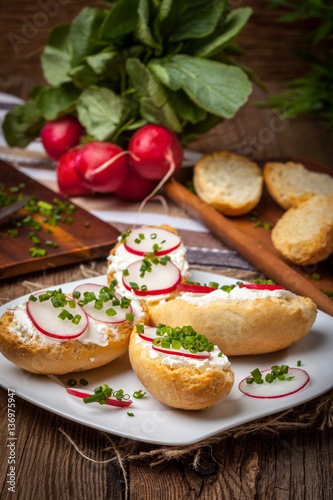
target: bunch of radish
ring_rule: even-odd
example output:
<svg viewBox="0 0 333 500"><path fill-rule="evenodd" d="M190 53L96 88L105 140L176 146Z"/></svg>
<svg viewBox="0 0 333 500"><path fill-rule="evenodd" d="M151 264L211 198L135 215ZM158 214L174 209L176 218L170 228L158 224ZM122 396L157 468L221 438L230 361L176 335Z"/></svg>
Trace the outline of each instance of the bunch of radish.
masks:
<svg viewBox="0 0 333 500"><path fill-rule="evenodd" d="M162 126L151 124L146 125L135 132L130 141L126 151L117 145L108 142L94 141L79 147L80 140L85 131L75 117L66 116L45 124L41 134L41 139L45 149L51 158L59 161L57 169L58 182L60 192L67 196L81 196L92 192L103 193L112 193L125 200L140 201L144 199L159 188L166 180L180 168L183 160L183 148L178 138L174 133Z"/></svg>

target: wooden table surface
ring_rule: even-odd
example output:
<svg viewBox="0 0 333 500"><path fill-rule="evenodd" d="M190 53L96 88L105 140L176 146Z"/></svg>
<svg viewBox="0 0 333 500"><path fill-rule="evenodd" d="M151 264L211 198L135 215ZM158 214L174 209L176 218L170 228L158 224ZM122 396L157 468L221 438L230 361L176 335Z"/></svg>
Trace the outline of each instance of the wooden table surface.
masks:
<svg viewBox="0 0 333 500"><path fill-rule="evenodd" d="M125 499L125 472L128 488L128 498L137 499L285 499L327 500L333 497L333 429L321 431L315 426L305 432L297 430L267 437L259 433L236 439L231 437L218 444L203 449L197 469L192 466L191 457L171 461L152 467L149 460L136 460L125 463L122 470L116 460L105 465L95 464L80 456L60 431L64 431L77 443L81 450L97 461L114 456L113 452L103 452L97 451L111 444L96 431L69 421L15 397L16 423L16 494L8 491L7 439L8 435L7 402L7 391L0 389L1 418L0 447L2 459L0 463L0 498L5 499L10 498L42 500L47 499ZM248 103L233 120L224 123L192 145L193 149L208 152L224 148L247 155L253 159L281 155L293 155L304 156L333 167L332 137L328 131L318 123L305 118L283 123L276 116L254 108ZM0 282L0 299L2 304L28 292L24 281L38 282L47 286L81 278L80 265L39 272ZM150 445L137 443L135 447L135 453L151 449ZM101 271L104 265L103 259L94 263L96 271ZM257 91L253 99L261 98L262 94ZM270 84L271 92L278 87Z"/></svg>

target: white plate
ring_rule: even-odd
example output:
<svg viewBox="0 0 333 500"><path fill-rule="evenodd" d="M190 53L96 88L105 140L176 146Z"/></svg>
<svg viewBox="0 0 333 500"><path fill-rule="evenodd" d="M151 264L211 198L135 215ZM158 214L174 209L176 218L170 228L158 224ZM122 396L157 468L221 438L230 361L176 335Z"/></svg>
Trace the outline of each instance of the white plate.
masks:
<svg viewBox="0 0 333 500"><path fill-rule="evenodd" d="M319 311L316 321L308 336L290 348L271 354L230 358L235 376L234 387L228 396L209 410L204 411L188 411L172 409L164 405L148 394L141 400L133 399L133 404L130 408L124 409L95 405L84 405L80 399L68 395L64 388L45 376L37 376L20 369L0 355L0 385L5 388L13 389L17 395L32 403L78 423L135 440L164 445L184 445L194 443L249 421L293 407L316 397L332 388L333 372L332 354L333 350L333 317ZM302 367L310 374L310 382L305 388L293 395L271 400L254 399L244 395L238 389L239 382L255 368L265 369L275 364L285 364L295 367L298 360L302 360ZM88 389L93 389L102 383L106 383L114 389L123 389L131 395L136 391L144 388L131 368L126 355L104 367L80 373L80 377L86 378L89 382ZM222 284L235 283L234 279L200 271L192 271L192 280L202 282L217 281ZM64 291L71 291L77 285L83 282L93 282L105 285L105 276L60 285ZM0 314L6 311L6 306L1 306ZM22 297L11 302L13 304L22 301ZM134 417L127 416L127 411L134 413ZM70 377L66 376L62 378L65 382ZM74 378L80 378L75 373Z"/></svg>

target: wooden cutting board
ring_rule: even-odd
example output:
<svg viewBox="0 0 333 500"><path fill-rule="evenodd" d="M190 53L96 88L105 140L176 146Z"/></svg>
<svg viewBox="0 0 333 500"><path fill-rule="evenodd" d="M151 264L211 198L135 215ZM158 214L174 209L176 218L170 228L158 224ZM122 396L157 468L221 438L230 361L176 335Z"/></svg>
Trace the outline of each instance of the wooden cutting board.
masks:
<svg viewBox="0 0 333 500"><path fill-rule="evenodd" d="M251 221L251 214L238 217L225 217L184 188L184 183L192 176L192 172L180 171L176 180L169 181L165 187L165 192L170 199L181 206L191 215L206 225L214 234L228 245L234 248L249 262L271 279L300 295L306 295L310 297L317 303L318 307L333 316L333 302L322 291L333 291L333 256L318 264L307 266L295 266L288 262L275 248L271 240L271 230L256 226L258 222L268 223L273 227L282 215L284 211L271 197L265 188L260 202L255 209L257 221ZM272 158L257 163L262 167L266 161L291 161L303 163L308 169L313 171L327 173L333 176L333 171L311 160L297 157L291 158ZM312 279L314 274L320 276L319 280Z"/></svg>
<svg viewBox="0 0 333 500"><path fill-rule="evenodd" d="M73 220L72 224L59 222L53 227L44 222L40 214L33 217L42 224L42 229L35 233L42 245L36 246L28 236L34 228L24 225L18 229L18 237L10 237L7 231L14 228L9 222L0 223L0 279L6 278L32 272L80 262L101 257L106 257L116 242L119 233L115 228L95 217L83 209L75 205L75 210L71 216ZM10 188L22 184L26 186L19 191L30 196L34 194L37 198L53 205L54 197L66 204L67 199L27 176L5 162L0 161L0 183L4 185L6 194ZM44 257L31 257L28 250L33 246L46 249L47 253ZM28 213L25 209L21 209L13 216L14 220L21 221ZM47 240L51 241L59 247L44 245ZM53 233L47 233L48 228Z"/></svg>

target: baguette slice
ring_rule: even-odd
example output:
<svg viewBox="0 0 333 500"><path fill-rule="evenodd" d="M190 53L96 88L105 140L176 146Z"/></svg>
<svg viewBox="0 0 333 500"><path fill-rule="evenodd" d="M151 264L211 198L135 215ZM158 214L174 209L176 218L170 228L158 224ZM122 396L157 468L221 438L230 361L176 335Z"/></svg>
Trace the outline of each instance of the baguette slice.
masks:
<svg viewBox="0 0 333 500"><path fill-rule="evenodd" d="M295 264L302 265L315 264L327 258L333 251L333 196L326 196L323 194L307 197L303 197L296 205L285 212L272 231L272 240L275 247L282 255Z"/></svg>
<svg viewBox="0 0 333 500"><path fill-rule="evenodd" d="M265 184L271 196L282 208L287 209L296 204L304 194L320 194L333 195L333 177L327 174L314 172L308 170L302 164L291 162L283 163L273 162L271 163L266 163L263 171Z"/></svg>
<svg viewBox="0 0 333 500"><path fill-rule="evenodd" d="M227 152L221 151L202 157L194 168L193 182L196 192L201 199L212 206L225 215L234 216L242 215L248 213L257 205L260 200L262 193L263 180L262 173L258 165L250 161L244 157Z"/></svg>

